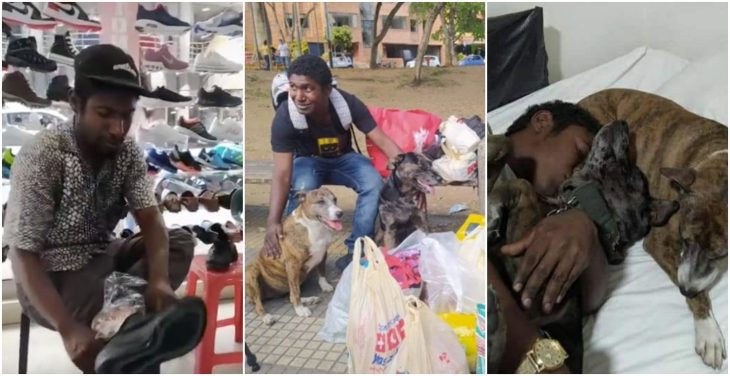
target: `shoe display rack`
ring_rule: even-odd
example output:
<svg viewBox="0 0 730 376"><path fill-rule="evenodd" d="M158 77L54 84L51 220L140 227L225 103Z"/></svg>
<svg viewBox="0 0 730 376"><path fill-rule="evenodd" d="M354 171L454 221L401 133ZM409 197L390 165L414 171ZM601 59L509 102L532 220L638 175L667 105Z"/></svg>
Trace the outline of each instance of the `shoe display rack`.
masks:
<svg viewBox="0 0 730 376"><path fill-rule="evenodd" d="M182 223L192 217L197 225L191 227L202 243L211 245L208 254L208 265L228 265L236 261L238 254L233 242L242 240L241 222L243 173L242 164L242 105L243 66L228 58L220 50L229 47L229 43L242 43L242 9L233 9L222 5L205 19L197 19L200 13L190 12L190 4L168 4L151 7L138 6L136 27L139 37L140 70L145 84L151 92L159 94L156 100L140 101L139 105L145 110L146 122L138 132L137 143L146 148L150 174L154 175L155 194L166 217ZM206 7L215 8L215 3L206 3ZM216 71L210 71L210 67L220 68Z"/></svg>

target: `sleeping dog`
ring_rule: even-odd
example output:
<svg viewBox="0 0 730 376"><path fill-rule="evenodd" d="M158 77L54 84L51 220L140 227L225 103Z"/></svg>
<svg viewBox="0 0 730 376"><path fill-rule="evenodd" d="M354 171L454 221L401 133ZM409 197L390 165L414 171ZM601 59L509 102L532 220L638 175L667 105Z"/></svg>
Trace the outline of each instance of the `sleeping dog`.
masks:
<svg viewBox="0 0 730 376"><path fill-rule="evenodd" d="M679 288L693 314L695 327L695 350L705 364L720 369L726 356L725 341L722 331L712 315L711 303L707 292L716 280L727 268L728 235L727 210L727 161L728 135L726 126L690 112L668 99L635 90L609 89L594 94L580 101L579 105L587 110L602 123L624 118L630 124L632 139L632 159L647 176L652 194L658 197L679 199L680 210L666 226L652 230L644 242L645 248Z"/></svg>
<svg viewBox="0 0 730 376"><path fill-rule="evenodd" d="M647 234L652 226L662 226L680 206L676 201L660 200L650 197L647 181L640 169L629 160L629 138L628 125L622 121L615 121L601 129L594 139L590 153L582 163L560 187L561 202L568 204L579 189L597 189L613 217L618 233L611 243L614 250L621 252ZM521 257L511 258L501 254L498 246L521 239L544 215L547 208L540 203L530 184L521 178L504 183L497 183L488 195L488 247L490 259L511 286ZM549 316L542 313L536 303L526 312L529 319L537 325L547 329L553 337L561 341L571 355L572 371L579 372L582 355L581 330L582 311L575 285ZM508 139L501 136L490 136L489 145L494 145L497 150L503 150ZM542 301L542 296L538 296L534 301Z"/></svg>
<svg viewBox="0 0 730 376"><path fill-rule="evenodd" d="M325 277L326 252L335 239L335 233L343 229L341 221L344 212L337 206L337 199L328 188L321 188L310 191L297 193L299 205L283 222L283 234L279 241L281 255L277 258L273 258L260 251L255 260L246 267L246 298L255 304L255 311L268 326L275 322L275 317L265 313L262 301L264 299L283 295L289 292L291 301L298 316L309 317L312 311L305 306L319 303L319 297L301 297L300 287L311 271L317 271L319 287L326 293L334 290Z"/></svg>
<svg viewBox="0 0 730 376"><path fill-rule="evenodd" d="M379 245L384 245L386 249L393 249L412 233L418 229L429 233L427 214L425 208L426 199L425 195L433 192L433 187L442 181L441 177L432 169L431 161L422 154L410 152L403 154L399 154L389 162L390 175L380 193L379 200L379 212L376 222L375 242Z"/></svg>

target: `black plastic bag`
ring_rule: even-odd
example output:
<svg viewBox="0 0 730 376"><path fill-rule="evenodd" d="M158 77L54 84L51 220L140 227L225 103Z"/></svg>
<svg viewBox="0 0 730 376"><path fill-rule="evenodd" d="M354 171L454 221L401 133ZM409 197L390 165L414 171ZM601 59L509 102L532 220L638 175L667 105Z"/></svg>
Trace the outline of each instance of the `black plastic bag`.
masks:
<svg viewBox="0 0 730 376"><path fill-rule="evenodd" d="M537 7L526 11L488 18L487 43L488 57L487 61L488 111L502 106L548 85L548 71L547 66L548 58L544 41L542 8Z"/></svg>

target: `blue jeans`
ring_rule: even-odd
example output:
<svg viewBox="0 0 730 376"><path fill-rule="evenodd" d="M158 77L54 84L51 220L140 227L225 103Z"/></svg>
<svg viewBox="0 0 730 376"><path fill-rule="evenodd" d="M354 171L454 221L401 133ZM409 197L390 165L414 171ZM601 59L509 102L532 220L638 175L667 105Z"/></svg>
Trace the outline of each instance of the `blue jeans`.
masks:
<svg viewBox="0 0 730 376"><path fill-rule="evenodd" d="M297 192L316 189L326 184L331 185L341 185L353 189L358 195L353 218L352 233L345 241L348 253L352 253L355 241L358 237L365 236L373 237L375 221L378 211L379 194L384 183L382 178L376 170L368 158L358 153L352 152L333 158L311 157L298 156L294 159L290 191L285 215L287 216L299 205L295 196Z"/></svg>
<svg viewBox="0 0 730 376"><path fill-rule="evenodd" d="M282 56L280 57L286 69L287 67L287 70L290 63L290 57L288 56Z"/></svg>

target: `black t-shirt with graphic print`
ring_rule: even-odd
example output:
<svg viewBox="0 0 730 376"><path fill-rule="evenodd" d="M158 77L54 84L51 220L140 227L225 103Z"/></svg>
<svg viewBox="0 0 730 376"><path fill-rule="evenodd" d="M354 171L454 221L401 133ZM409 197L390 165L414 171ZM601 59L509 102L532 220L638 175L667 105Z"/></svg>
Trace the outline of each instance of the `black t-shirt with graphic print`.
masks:
<svg viewBox="0 0 730 376"><path fill-rule="evenodd" d="M314 156L333 157L353 151L350 132L343 127L334 107L330 101L329 109L332 120L332 124L316 124L307 116L308 129L295 129L291 120L287 103L282 103L277 110L272 124L271 141L272 150L276 152L287 153L291 152L299 156ZM349 107L354 125L366 135L378 126L363 102L353 95L338 89L344 98Z"/></svg>

